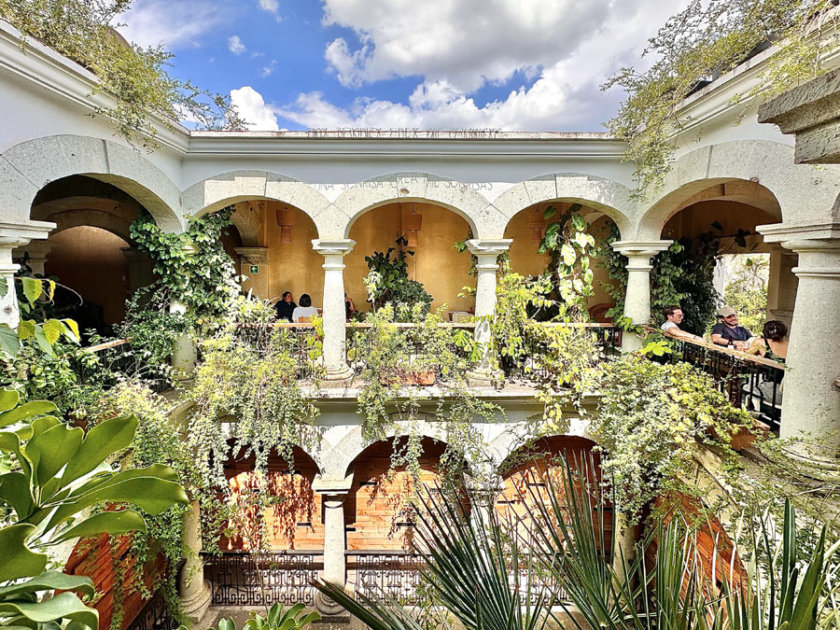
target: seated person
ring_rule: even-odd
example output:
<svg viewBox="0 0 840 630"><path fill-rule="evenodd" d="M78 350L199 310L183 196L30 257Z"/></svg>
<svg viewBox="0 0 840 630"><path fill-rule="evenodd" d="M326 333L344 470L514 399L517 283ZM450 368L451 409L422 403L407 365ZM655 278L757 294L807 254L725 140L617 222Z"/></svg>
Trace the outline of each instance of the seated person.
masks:
<svg viewBox="0 0 840 630"><path fill-rule="evenodd" d="M301 294L299 301L300 305L293 310L292 317L292 321L295 323L309 323L313 317L318 315L318 309L312 306L311 297L307 294Z"/></svg>
<svg viewBox="0 0 840 630"><path fill-rule="evenodd" d="M292 295L290 291L287 291L283 293L281 300L274 305L278 320L291 322L293 321L292 316L294 311L297 307L297 305L292 299Z"/></svg>
<svg viewBox="0 0 840 630"><path fill-rule="evenodd" d="M713 343L724 346L733 345L737 350L742 350L747 347L747 343L753 336L750 331L743 327L738 325L738 316L734 309L728 306L724 306L717 310L717 314L721 321L713 326L711 338Z"/></svg>
<svg viewBox="0 0 840 630"><path fill-rule="evenodd" d="M345 294L345 317L346 321L350 321L357 312L353 299Z"/></svg>
<svg viewBox="0 0 840 630"><path fill-rule="evenodd" d="M680 329L679 324L684 320L684 314L682 310L679 306L668 306L663 309L663 313L666 319L661 328L666 336L682 339L688 339L703 342L703 338L687 331Z"/></svg>
<svg viewBox="0 0 840 630"><path fill-rule="evenodd" d="M787 336L788 330L783 322L776 320L772 320L765 323L762 332L762 336L754 340L747 352L749 354L756 354L776 361L785 362L788 346Z"/></svg>

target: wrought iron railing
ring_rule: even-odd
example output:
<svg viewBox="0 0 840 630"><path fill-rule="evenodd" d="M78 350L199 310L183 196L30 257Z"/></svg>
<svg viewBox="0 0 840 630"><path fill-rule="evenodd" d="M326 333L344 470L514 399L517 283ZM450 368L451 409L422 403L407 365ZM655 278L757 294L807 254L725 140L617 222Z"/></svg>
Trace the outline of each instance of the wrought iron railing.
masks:
<svg viewBox="0 0 840 630"><path fill-rule="evenodd" d="M420 570L423 566L422 556L413 552L391 551L347 551L346 556L348 579L355 582L355 591L375 599L392 599L407 604L418 604L417 589L420 583Z"/></svg>
<svg viewBox="0 0 840 630"><path fill-rule="evenodd" d="M172 615L163 595L163 591L158 591L144 606L135 618L127 626L126 630L176 630L180 625L177 619Z"/></svg>
<svg viewBox="0 0 840 630"><path fill-rule="evenodd" d="M676 351L671 356L671 360L681 360L693 364L711 376L717 388L728 396L733 405L740 406L755 413L759 420L770 426L773 430L778 431L780 424L782 396L782 386L785 368L783 364L769 359L747 355L742 352L695 342L688 340L672 340Z"/></svg>
<svg viewBox="0 0 840 630"><path fill-rule="evenodd" d="M210 581L213 591L212 605L217 606L269 606L277 602L287 605L302 603L309 605L313 603L315 590L311 585L323 568L323 552L305 551L287 551L283 552L226 552L219 556L205 555L205 577Z"/></svg>
<svg viewBox="0 0 840 630"><path fill-rule="evenodd" d="M618 356L620 344L621 332L615 325L602 323L589 323L575 324L546 322L539 325L547 333L543 335L537 334L523 335L524 352L519 359L504 356L500 357L502 368L507 378L538 379L546 378L548 374L541 357L549 357L557 351L551 347L553 336L548 332L563 330L569 334L579 336L577 346L580 352L588 352L591 356L592 361L604 361Z"/></svg>

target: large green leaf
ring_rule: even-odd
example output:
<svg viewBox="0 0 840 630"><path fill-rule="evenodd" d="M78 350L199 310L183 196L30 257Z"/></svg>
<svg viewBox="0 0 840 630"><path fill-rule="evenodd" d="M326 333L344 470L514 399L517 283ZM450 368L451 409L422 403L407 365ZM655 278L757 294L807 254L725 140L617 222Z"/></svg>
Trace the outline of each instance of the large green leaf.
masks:
<svg viewBox="0 0 840 630"><path fill-rule="evenodd" d="M18 422L31 422L42 416L56 412L58 409L54 403L47 401L30 401L11 410L0 413L0 428L5 427Z"/></svg>
<svg viewBox="0 0 840 630"><path fill-rule="evenodd" d="M117 534L146 530L146 524L141 515L134 510L123 510L121 511L107 511L96 514L88 518L64 532L53 541L57 543L77 538L97 535L102 533Z"/></svg>
<svg viewBox="0 0 840 630"><path fill-rule="evenodd" d="M30 304L34 304L40 297L43 293L43 284L42 280L28 277L21 278L23 288L23 292L25 297Z"/></svg>
<svg viewBox="0 0 840 630"><path fill-rule="evenodd" d="M14 409L18 404L20 400L20 393L13 389L4 389L0 391L0 412L5 412Z"/></svg>
<svg viewBox="0 0 840 630"><path fill-rule="evenodd" d="M97 425L90 430L84 440L76 458L69 462L61 478L61 487L65 486L80 477L92 471L110 455L130 445L135 433L138 422L134 416L126 416L108 420Z"/></svg>
<svg viewBox="0 0 840 630"><path fill-rule="evenodd" d="M21 345L17 332L11 328L8 324L2 323L0 326L0 350L11 357L16 357L20 350Z"/></svg>
<svg viewBox="0 0 840 630"><path fill-rule="evenodd" d="M74 590L91 597L95 595L95 589L90 578L85 576L68 575L57 571L47 571L27 581L15 583L0 587L0 601L9 599L18 594L54 590Z"/></svg>
<svg viewBox="0 0 840 630"><path fill-rule="evenodd" d="M35 553L27 547L26 541L35 528L28 524L15 524L0 528L0 549L2 549L2 562L0 562L0 582L15 580L25 577L37 576L44 571L47 561L47 555Z"/></svg>
<svg viewBox="0 0 840 630"><path fill-rule="evenodd" d="M130 470L119 473L81 494L75 492L54 512L45 527L47 530L59 525L75 514L87 508L104 502L129 503L139 507L149 514L158 514L177 503L187 503L188 499L181 485L176 482L163 479L161 475L156 474L157 470L166 469L174 476L174 471L164 466L155 465L146 469Z"/></svg>
<svg viewBox="0 0 840 630"><path fill-rule="evenodd" d="M4 503L10 506L15 512L17 516L17 520L25 520L31 513L33 509L33 504L28 477L24 473L17 471L13 471L0 476L0 503Z"/></svg>
<svg viewBox="0 0 840 630"><path fill-rule="evenodd" d="M60 320L54 319L50 319L46 321L42 325L48 343L55 344L66 330L65 325Z"/></svg>
<svg viewBox="0 0 840 630"><path fill-rule="evenodd" d="M75 621L95 630L98 628L98 614L95 609L89 608L74 593L64 592L52 598L35 603L22 601L18 602L0 602L0 616L6 616L22 618L40 624L61 620Z"/></svg>
<svg viewBox="0 0 840 630"><path fill-rule="evenodd" d="M36 433L32 439L28 442L25 448L33 463L37 460L33 482L43 486L47 481L52 480L61 469L78 455L84 438L84 431L80 428L71 428L64 424L58 424L42 432Z"/></svg>

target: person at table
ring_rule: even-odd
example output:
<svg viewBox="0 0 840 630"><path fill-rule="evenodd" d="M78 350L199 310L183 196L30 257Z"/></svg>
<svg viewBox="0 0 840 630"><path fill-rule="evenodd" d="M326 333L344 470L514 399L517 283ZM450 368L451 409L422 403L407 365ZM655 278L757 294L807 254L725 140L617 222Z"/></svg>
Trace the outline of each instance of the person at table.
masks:
<svg viewBox="0 0 840 630"><path fill-rule="evenodd" d="M281 300L274 305L278 320L291 322L293 321L292 316L294 311L297 307L297 305L293 300L291 291L287 291L282 294Z"/></svg>
<svg viewBox="0 0 840 630"><path fill-rule="evenodd" d="M311 322L311 318L318 315L318 311L317 308L313 307L311 297L307 294L301 294L299 301L299 306L293 310L292 317L292 321L295 323L307 323Z"/></svg>
<svg viewBox="0 0 840 630"><path fill-rule="evenodd" d="M787 337L788 331L786 325L782 322L778 320L770 320L764 324L762 332L762 337L755 339L747 351L748 354L753 354L762 356L766 358L782 362L786 361L786 356L788 348L788 342Z"/></svg>
<svg viewBox="0 0 840 630"><path fill-rule="evenodd" d="M753 336L751 332L745 328L738 325L738 316L735 310L729 306L724 306L717 310L717 315L721 321L713 326L711 333L712 342L718 345L727 346L731 345L736 349L741 350L747 348L747 343Z"/></svg>
<svg viewBox="0 0 840 630"><path fill-rule="evenodd" d="M354 316L357 312L355 304L352 298L345 293L345 301L344 299L345 307L345 318L347 322L351 321Z"/></svg>
<svg viewBox="0 0 840 630"><path fill-rule="evenodd" d="M679 306L668 306L663 309L663 314L666 320L660 327L666 336L681 339L685 339L702 342L705 340L702 337L681 329L679 326L684 319L684 314L682 310Z"/></svg>

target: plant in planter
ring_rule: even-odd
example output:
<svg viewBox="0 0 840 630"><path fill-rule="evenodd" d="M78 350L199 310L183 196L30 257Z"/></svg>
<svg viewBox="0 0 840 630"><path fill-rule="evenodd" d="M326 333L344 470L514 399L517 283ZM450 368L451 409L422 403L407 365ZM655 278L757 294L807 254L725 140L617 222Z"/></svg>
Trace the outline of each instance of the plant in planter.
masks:
<svg viewBox="0 0 840 630"><path fill-rule="evenodd" d="M401 321L420 321L429 310L433 297L426 292L421 283L408 277L408 268L407 257L415 255L413 251L406 249L407 241L402 235L396 241L397 247L389 247L386 253L375 251L372 256L365 257L370 272L365 280L371 302L375 311L389 303L393 306L395 313Z"/></svg>

